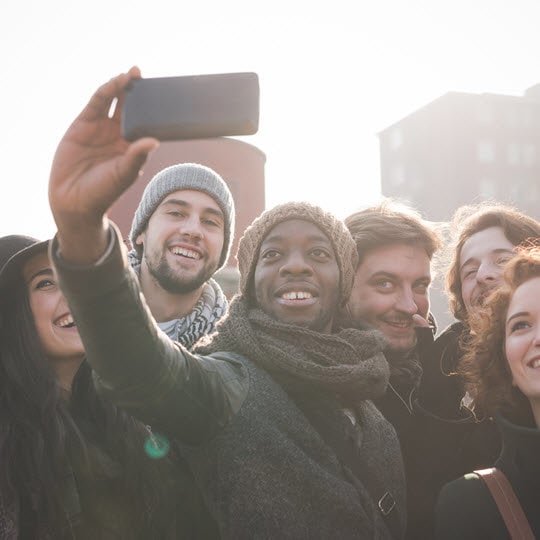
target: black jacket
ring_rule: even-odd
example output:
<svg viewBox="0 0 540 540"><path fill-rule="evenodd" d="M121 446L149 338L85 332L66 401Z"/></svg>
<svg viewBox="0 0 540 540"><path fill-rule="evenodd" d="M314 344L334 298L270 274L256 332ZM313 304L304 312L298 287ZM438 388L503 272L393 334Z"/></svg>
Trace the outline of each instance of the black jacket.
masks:
<svg viewBox="0 0 540 540"><path fill-rule="evenodd" d="M375 402L387 419L394 425L400 440L406 474L407 488L408 525L406 538L412 540L434 538L434 515L437 496L443 485L471 470L488 467L494 462L500 451L500 437L492 421L476 422L470 411L460 405L464 394L461 378L455 372L462 353L459 343L464 329L462 323L454 323L435 339L429 329L418 329L418 343L415 352L422 368L422 375L418 384L396 380L391 376L389 389L383 398Z"/></svg>
<svg viewBox="0 0 540 540"><path fill-rule="evenodd" d="M437 505L436 538L440 540L506 540L510 537L493 498L483 480L477 474L471 473L451 482L442 489ZM502 433L503 451L494 465L505 473L513 488L527 517L536 538L540 538L540 429L528 428L513 424L503 417L497 417L496 421Z"/></svg>

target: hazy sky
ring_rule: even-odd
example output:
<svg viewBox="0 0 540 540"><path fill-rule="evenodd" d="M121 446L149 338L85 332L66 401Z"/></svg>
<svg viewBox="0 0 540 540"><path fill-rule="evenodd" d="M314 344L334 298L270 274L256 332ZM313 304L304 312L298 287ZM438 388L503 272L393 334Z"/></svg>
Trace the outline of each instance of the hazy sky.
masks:
<svg viewBox="0 0 540 540"><path fill-rule="evenodd" d="M47 204L47 181L52 154L67 126L102 82L136 64L147 77L242 71L255 71L259 75L261 91L260 132L243 140L259 147L266 155L266 206L289 200L305 199L324 206L341 217L378 199L380 194L379 161L377 132L447 91L494 92L520 95L528 87L540 82L540 3L536 0L390 0L360 1L275 0L179 1L94 0L86 3L60 0L34 1L3 2L0 8L0 45L2 53L2 88L0 104L2 161L0 234L25 233L44 238L52 236L55 229Z"/></svg>

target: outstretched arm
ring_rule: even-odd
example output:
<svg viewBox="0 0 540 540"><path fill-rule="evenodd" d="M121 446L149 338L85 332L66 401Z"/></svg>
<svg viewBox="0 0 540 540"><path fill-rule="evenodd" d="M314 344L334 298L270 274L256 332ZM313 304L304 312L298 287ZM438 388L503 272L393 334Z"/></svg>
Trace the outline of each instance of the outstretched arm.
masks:
<svg viewBox="0 0 540 540"><path fill-rule="evenodd" d="M107 248L109 236L106 211L135 180L150 151L158 145L158 140L150 138L142 138L130 143L121 136L121 111L126 88L131 79L141 77L138 67L133 67L126 73L120 74L98 88L86 106L70 126L58 145L51 169L49 187L49 202L58 230L59 249L64 260L74 264L88 264L97 261ZM111 115L111 108L114 104L114 110Z"/></svg>
<svg viewBox="0 0 540 540"><path fill-rule="evenodd" d="M87 359L94 370L98 388L131 414L162 429L166 434L192 444L207 440L226 424L239 408L247 391L247 379L241 365L228 357L219 362L213 358L195 356L170 340L157 326L143 298L136 276L128 264L118 230L105 219L108 208L135 180L148 154L158 143L155 139L143 138L129 144L121 135L121 105L130 79L141 76L138 68L132 68L128 73L119 75L100 87L60 141L51 170L49 190L50 205L59 230L50 249L59 284L69 304L85 348ZM114 114L108 114L116 99Z"/></svg>

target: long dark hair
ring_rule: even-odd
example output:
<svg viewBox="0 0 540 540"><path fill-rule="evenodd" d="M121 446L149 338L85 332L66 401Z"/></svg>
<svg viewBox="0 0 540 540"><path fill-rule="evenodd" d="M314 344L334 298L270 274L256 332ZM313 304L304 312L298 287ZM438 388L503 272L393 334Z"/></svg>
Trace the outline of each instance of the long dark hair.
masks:
<svg viewBox="0 0 540 540"><path fill-rule="evenodd" d="M163 488L170 473L167 459L156 461L145 456L143 446L148 434L146 427L95 392L90 368L84 361L74 380L70 397L61 389L40 343L29 301L27 287L19 274L16 285L1 301L0 312L0 494L9 503L16 501L25 508L32 521L30 537L57 537L58 532L73 528L66 513L65 490L62 481L73 467L91 483L95 475L110 476L106 462L92 457L97 449L104 449L110 462L114 463L119 485L115 485L129 511L132 537L140 537L164 495Z"/></svg>

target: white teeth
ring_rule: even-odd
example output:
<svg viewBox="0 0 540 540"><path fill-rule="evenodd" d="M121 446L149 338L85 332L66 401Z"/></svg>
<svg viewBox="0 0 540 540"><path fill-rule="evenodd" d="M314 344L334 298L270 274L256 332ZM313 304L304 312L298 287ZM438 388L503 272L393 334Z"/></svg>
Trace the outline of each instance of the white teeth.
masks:
<svg viewBox="0 0 540 540"><path fill-rule="evenodd" d="M200 259L200 254L192 250L190 250L183 248L178 247L174 247L170 249L173 254L180 255L197 260Z"/></svg>
<svg viewBox="0 0 540 540"><path fill-rule="evenodd" d="M57 322L57 325L61 327L68 327L74 325L74 321L71 315L68 315L67 317Z"/></svg>
<svg viewBox="0 0 540 540"><path fill-rule="evenodd" d="M283 293L282 298L287 300L308 299L312 298L312 294L308 292L302 291L293 291L291 292Z"/></svg>
<svg viewBox="0 0 540 540"><path fill-rule="evenodd" d="M408 321L388 321L389 324L395 326L401 327L402 328L406 328L410 326L410 322Z"/></svg>
<svg viewBox="0 0 540 540"><path fill-rule="evenodd" d="M533 368L537 368L540 367L540 358L535 360L529 365Z"/></svg>

